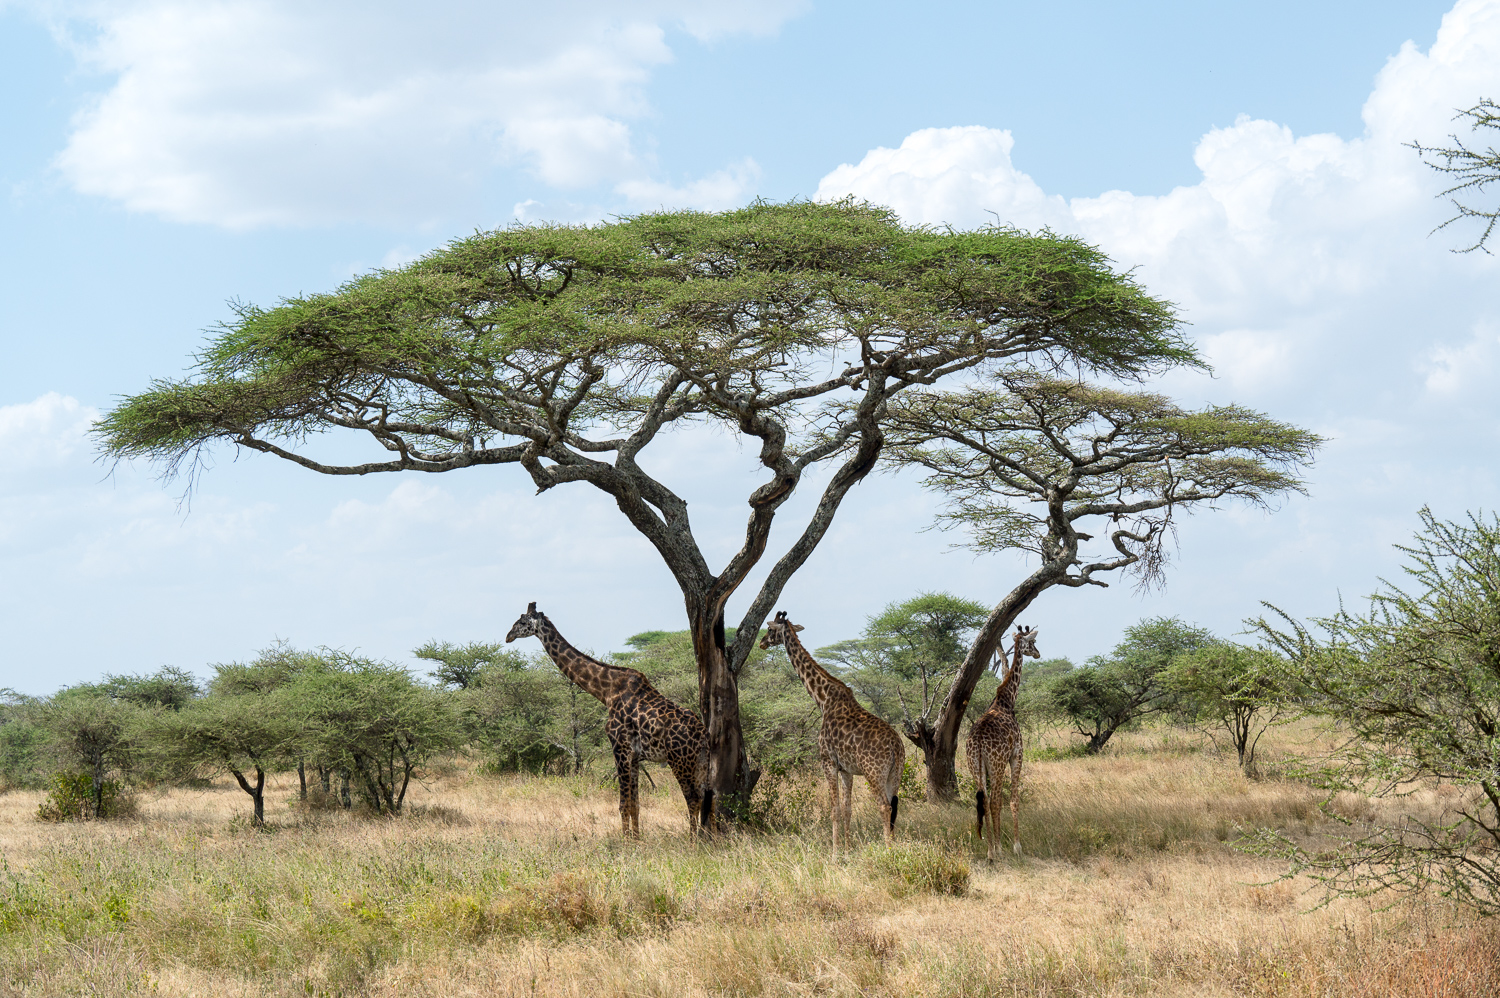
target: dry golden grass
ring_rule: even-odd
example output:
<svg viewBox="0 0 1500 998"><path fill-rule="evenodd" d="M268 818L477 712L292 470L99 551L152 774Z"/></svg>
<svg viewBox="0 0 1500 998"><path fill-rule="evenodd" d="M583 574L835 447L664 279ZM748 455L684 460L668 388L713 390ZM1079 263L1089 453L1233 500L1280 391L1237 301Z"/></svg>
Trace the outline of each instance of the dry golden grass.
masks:
<svg viewBox="0 0 1500 998"><path fill-rule="evenodd" d="M873 801L861 798L854 825L864 839L854 854L831 860L818 792L810 776L782 784L787 833L730 835L703 847L688 840L685 809L668 779L643 796L641 842L621 840L614 791L592 779L495 778L455 764L412 791L412 812L397 821L294 809L292 777L274 781L268 832L247 827L248 798L231 784L145 796L135 822L50 825L34 820L39 794L0 795L0 992L21 995L535 995L1091 995L1464 996L1500 992L1500 934L1436 903L1381 909L1381 899L1321 906L1303 883L1278 881L1279 865L1233 851L1240 828L1272 825L1313 842L1328 832L1309 787L1273 779L1252 782L1193 736L1168 730L1121 735L1103 756L1028 762L1022 812L1023 857L987 866L971 836L970 809L903 801L898 845L883 847ZM1280 743L1317 737L1311 728L1274 732ZM1350 810L1391 806L1350 799ZM1437 792L1421 806L1443 807Z"/></svg>

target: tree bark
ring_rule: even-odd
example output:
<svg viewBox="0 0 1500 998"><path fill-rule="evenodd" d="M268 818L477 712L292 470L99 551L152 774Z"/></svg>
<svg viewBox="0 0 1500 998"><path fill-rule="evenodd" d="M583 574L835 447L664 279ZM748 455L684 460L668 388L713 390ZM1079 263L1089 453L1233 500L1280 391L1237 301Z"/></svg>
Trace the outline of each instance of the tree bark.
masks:
<svg viewBox="0 0 1500 998"><path fill-rule="evenodd" d="M927 758L927 783L929 800L953 801L958 797L955 762L962 722L976 686L993 659L1010 627L1040 593L1063 579L1066 567L1053 563L1042 566L998 603L975 637L944 701L931 734L933 746Z"/></svg>
<svg viewBox="0 0 1500 998"><path fill-rule="evenodd" d="M253 805L253 812L252 825L256 827L264 826L264 802L263 793L265 778L264 770L258 765L255 770L256 780L252 787L242 771L231 767L229 770L243 790L252 797Z"/></svg>
<svg viewBox="0 0 1500 998"><path fill-rule="evenodd" d="M904 729L905 736L922 751L924 771L927 775L926 801L933 802L946 799L942 796L940 788L944 785L940 760L937 754L937 744L934 730L924 717L906 725ZM948 780L956 785L952 772L951 761L948 767Z"/></svg>
<svg viewBox="0 0 1500 998"><path fill-rule="evenodd" d="M760 773L750 770L741 728L737 678L726 651L724 620L722 611L709 618L702 605L689 602L688 611L699 673L700 712L704 719L709 748L709 787L714 790L719 806L730 814L746 803Z"/></svg>

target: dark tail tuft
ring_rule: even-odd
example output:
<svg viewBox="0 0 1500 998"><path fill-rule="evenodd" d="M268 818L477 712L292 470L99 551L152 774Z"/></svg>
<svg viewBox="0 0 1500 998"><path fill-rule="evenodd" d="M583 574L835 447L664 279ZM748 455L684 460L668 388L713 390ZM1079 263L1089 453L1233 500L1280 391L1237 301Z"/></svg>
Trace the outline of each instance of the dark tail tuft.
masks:
<svg viewBox="0 0 1500 998"><path fill-rule="evenodd" d="M710 788L705 789L700 808L699 827L712 833L713 827L713 807L714 791Z"/></svg>
<svg viewBox="0 0 1500 998"><path fill-rule="evenodd" d="M986 796L984 790L981 789L976 792L976 808L977 814L976 835L983 837L983 826L986 814Z"/></svg>
<svg viewBox="0 0 1500 998"><path fill-rule="evenodd" d="M890 820L889 827L892 834L894 833L895 825L897 816L899 799L897 795L893 794L890 800Z"/></svg>

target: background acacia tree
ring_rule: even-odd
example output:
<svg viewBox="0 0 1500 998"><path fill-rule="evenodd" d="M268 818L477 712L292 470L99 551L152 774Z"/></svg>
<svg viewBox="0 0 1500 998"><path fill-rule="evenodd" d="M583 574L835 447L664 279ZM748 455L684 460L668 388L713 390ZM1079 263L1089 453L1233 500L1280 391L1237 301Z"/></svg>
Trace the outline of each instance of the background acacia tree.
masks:
<svg viewBox="0 0 1500 998"><path fill-rule="evenodd" d="M265 692L212 692L179 710L158 715L149 732L154 742L178 762L209 772L229 772L252 801L252 825L263 826L265 819L264 794L266 775L290 760L297 733L288 704L274 691Z"/></svg>
<svg viewBox="0 0 1500 998"><path fill-rule="evenodd" d="M1085 740L1083 750L1094 755L1105 746L1114 733L1150 716L1178 709L1181 705L1180 689L1169 681L1170 668L1183 657L1214 646L1217 640L1207 631L1172 618L1147 619L1126 629L1124 638L1109 655L1092 657L1083 667L1060 673L1044 684L1043 691L1056 716L1064 717Z"/></svg>
<svg viewBox="0 0 1500 998"><path fill-rule="evenodd" d="M971 530L971 546L980 551L1020 550L1038 558L1038 565L993 607L971 644L939 712L927 773L930 796L948 799L956 792L954 762L960 727L977 684L1009 628L1040 594L1053 587L1107 586L1102 574L1132 570L1145 585L1162 577L1165 541L1178 511L1230 498L1256 505L1304 488L1294 471L1310 461L1321 440L1316 435L1235 405L1189 411L1158 394L1100 386L1014 370L994 375L990 382L959 391L926 391L895 398L888 405L886 461L926 470L925 484L945 496L947 507L939 522ZM1090 561L1081 552L1094 536L1080 528L1097 523L1111 551Z"/></svg>
<svg viewBox="0 0 1500 998"><path fill-rule="evenodd" d="M344 654L324 653L328 668L305 672L277 692L299 733L297 749L325 760L329 767L350 775L374 812L385 814L400 814L411 779L433 755L453 749L461 742L462 730L456 710L447 693L417 684L404 669Z"/></svg>
<svg viewBox="0 0 1500 998"><path fill-rule="evenodd" d="M1246 775L1256 775L1255 752L1262 734L1292 707L1281 679L1284 672L1270 650L1216 640L1200 649L1177 656L1162 676L1163 682L1182 703L1184 709L1214 738L1221 728L1237 754L1239 764Z"/></svg>
<svg viewBox="0 0 1500 998"><path fill-rule="evenodd" d="M204 449L222 443L271 454L323 474L346 475L518 465L541 491L581 481L605 492L659 554L682 590L698 673L698 699L711 742L711 781L722 795L750 784L740 727L738 681L758 630L788 581L822 539L847 492L875 465L884 443L881 421L886 405L902 392L976 368L1066 363L1124 378L1197 360L1168 304L1151 297L1095 249L1074 238L997 228L963 233L903 227L887 209L846 201L834 204L760 204L724 213L663 212L591 226L533 225L475 234L400 269L374 272L329 293L286 300L272 309L242 306L199 355L196 374L123 399L95 428L106 456L155 460L167 475L197 469ZM685 501L642 467L640 456L670 425L705 421L728 429L726 448L751 440L767 478L747 495L749 516L740 548L720 569L711 568L695 537ZM816 505L747 605L733 644L726 643L725 606L765 554L775 514L812 468L834 465ZM336 464L310 456L307 438L327 431L347 431L373 446L371 459Z"/></svg>

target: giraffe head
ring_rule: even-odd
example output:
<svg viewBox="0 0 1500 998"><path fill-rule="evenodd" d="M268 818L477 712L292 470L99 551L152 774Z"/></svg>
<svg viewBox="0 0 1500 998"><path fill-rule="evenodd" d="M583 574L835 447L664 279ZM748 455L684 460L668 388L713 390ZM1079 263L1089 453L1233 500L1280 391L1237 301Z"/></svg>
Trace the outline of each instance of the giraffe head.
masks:
<svg viewBox="0 0 1500 998"><path fill-rule="evenodd" d="M539 629L540 623L546 616L537 610L535 602L530 602L527 611L517 620L508 633L505 640L508 644L519 638L536 635Z"/></svg>
<svg viewBox="0 0 1500 998"><path fill-rule="evenodd" d="M1018 629L1014 636L1015 646L1023 656L1028 656L1035 659L1041 659L1040 652L1036 649L1035 640L1038 630L1034 628L1029 629L1018 625Z"/></svg>
<svg viewBox="0 0 1500 998"><path fill-rule="evenodd" d="M764 650L777 645L785 645L788 634L804 630L802 626L793 624L788 620L786 611L779 611L773 620L767 624L767 631L760 643L760 647Z"/></svg>

